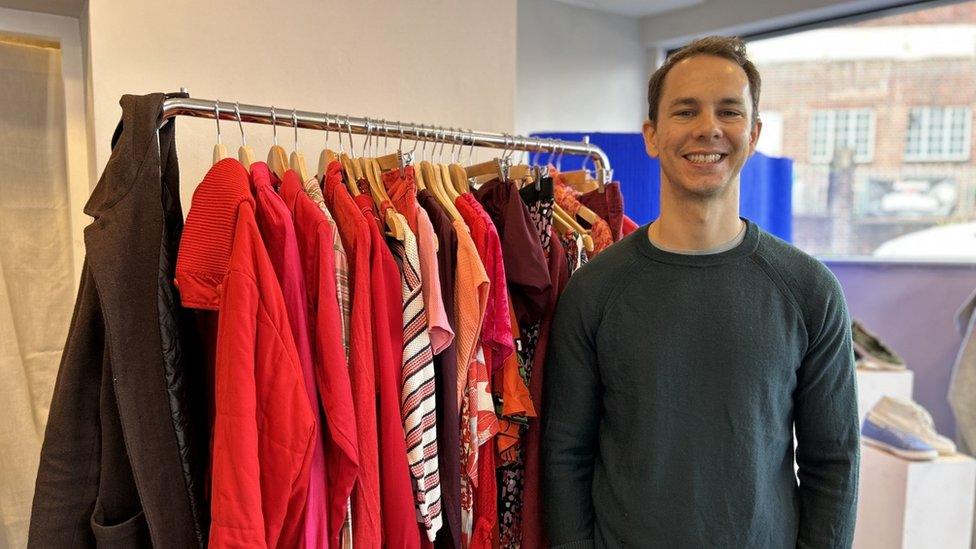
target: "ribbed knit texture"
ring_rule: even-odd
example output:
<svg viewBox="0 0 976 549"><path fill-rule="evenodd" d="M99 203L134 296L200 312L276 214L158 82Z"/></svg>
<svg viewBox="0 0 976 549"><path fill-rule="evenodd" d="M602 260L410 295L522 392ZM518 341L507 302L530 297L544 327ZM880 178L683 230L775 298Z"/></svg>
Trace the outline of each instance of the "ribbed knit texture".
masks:
<svg viewBox="0 0 976 549"><path fill-rule="evenodd" d="M209 170L195 191L193 205L187 216L187 224L206 228L206 230L186 232L182 235L176 267L176 279L183 285L198 281L204 286L216 289L227 273L237 222L238 206L243 200L255 204L249 186L249 173L236 159L227 158L220 161ZM217 291L211 291L197 297L198 292L191 292L195 298L192 303L183 298L184 306L189 307L216 310L219 305Z"/></svg>

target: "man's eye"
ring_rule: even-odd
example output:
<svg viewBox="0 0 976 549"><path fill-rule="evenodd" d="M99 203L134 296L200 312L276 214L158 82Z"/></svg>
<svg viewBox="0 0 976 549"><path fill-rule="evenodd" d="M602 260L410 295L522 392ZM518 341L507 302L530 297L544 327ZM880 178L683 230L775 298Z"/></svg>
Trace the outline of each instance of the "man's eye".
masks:
<svg viewBox="0 0 976 549"><path fill-rule="evenodd" d="M722 112L722 115L730 117L741 116L741 112L732 110L727 110Z"/></svg>
<svg viewBox="0 0 976 549"><path fill-rule="evenodd" d="M675 116L682 117L688 117L693 116L694 112L690 110L684 110L680 111L676 111Z"/></svg>

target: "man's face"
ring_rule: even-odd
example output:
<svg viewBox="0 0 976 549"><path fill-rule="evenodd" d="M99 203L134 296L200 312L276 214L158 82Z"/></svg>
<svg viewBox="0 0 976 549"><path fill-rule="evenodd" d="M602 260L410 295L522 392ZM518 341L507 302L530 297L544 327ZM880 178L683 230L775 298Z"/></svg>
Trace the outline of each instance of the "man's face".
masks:
<svg viewBox="0 0 976 549"><path fill-rule="evenodd" d="M745 161L754 150L761 128L761 122L752 123L752 108L748 79L742 68L728 59L707 55L698 55L681 61L674 65L665 78L655 124L646 121L643 130L648 155L659 158L662 171L662 185L670 185L676 193L701 198L722 197L738 183L738 176Z"/></svg>

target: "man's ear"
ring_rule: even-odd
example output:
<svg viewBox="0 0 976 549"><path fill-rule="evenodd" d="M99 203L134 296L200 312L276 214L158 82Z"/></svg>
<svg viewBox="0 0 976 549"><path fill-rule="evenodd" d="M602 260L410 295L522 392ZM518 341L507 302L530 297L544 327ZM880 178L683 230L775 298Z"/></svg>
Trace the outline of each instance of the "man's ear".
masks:
<svg viewBox="0 0 976 549"><path fill-rule="evenodd" d="M758 140L761 133L762 125L761 119L757 118L753 124L750 133L750 155L755 151Z"/></svg>
<svg viewBox="0 0 976 549"><path fill-rule="evenodd" d="M656 128L654 122L647 120L643 123L642 132L645 144L645 148L648 155L653 158L657 158L659 155L659 150L656 144Z"/></svg>

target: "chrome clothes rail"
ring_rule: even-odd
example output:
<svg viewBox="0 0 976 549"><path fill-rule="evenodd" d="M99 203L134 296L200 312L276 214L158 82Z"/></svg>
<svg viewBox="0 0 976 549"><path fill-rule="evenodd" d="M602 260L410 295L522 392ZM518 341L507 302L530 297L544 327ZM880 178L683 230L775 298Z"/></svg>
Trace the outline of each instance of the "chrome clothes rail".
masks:
<svg viewBox="0 0 976 549"><path fill-rule="evenodd" d="M435 141L441 143L516 151L542 152L589 156L608 182L612 174L609 159L603 150L590 143L518 136L510 134L464 130L369 118L254 105L194 98L172 97L165 100L163 106L163 119L167 120L177 116L187 116L216 119L218 111L220 120L238 121L261 124L301 128L420 141Z"/></svg>

